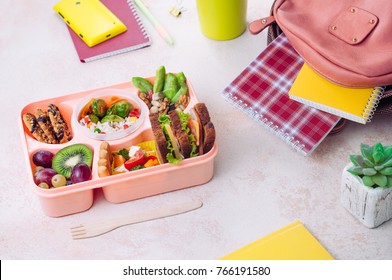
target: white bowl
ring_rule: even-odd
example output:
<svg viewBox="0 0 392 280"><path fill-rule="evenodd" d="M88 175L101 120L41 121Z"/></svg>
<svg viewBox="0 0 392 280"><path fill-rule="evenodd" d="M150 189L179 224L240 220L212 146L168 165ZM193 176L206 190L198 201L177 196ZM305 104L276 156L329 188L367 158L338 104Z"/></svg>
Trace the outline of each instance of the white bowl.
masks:
<svg viewBox="0 0 392 280"><path fill-rule="evenodd" d="M92 139L105 141L108 140L114 140L122 138L127 136L133 133L140 127L144 120L146 113L144 104L135 93L126 90L118 89L103 89L90 93L92 94L83 99L78 106L75 113L73 117L75 125L87 136ZM105 100L107 102L114 96L128 100L133 106L139 109L140 113L140 117L135 123L131 125L126 129L119 130L114 132L103 134L99 133L95 133L87 127L83 126L80 122L79 116L82 109L92 98Z"/></svg>

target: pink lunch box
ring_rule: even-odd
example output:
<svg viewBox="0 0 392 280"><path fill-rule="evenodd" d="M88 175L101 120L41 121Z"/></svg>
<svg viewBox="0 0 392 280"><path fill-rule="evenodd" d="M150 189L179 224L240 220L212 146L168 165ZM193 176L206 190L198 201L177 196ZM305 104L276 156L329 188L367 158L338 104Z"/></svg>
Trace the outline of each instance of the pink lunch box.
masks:
<svg viewBox="0 0 392 280"><path fill-rule="evenodd" d="M143 169L101 178L98 175L97 170L100 145L102 141L88 137L79 127L75 115L79 113L80 104L86 97L102 90L119 89L127 92L133 98L137 98L138 90L129 82L72 94L60 97L30 103L21 110L19 124L30 184L33 190L38 197L45 214L52 217L58 217L85 211L92 207L94 200L94 189L102 188L105 199L113 203L120 203L177 190L206 183L213 177L214 169L214 159L218 151L217 144L207 154L184 160L176 165L168 163ZM62 148L77 143L83 143L93 150L92 175L92 180L57 188L45 189L39 187L35 184L33 174L35 166L32 160L32 155L41 148L55 153ZM62 144L48 144L37 141L30 133L23 123L22 117L25 112L34 112L36 107L45 108L51 103L58 106L70 129L73 137L69 142ZM108 141L113 150L118 150L145 141L154 140L148 116L149 112L147 107L142 101L139 108L146 113L138 128L130 134L121 138ZM188 82L190 101L184 112L198 102L197 98L190 83Z"/></svg>

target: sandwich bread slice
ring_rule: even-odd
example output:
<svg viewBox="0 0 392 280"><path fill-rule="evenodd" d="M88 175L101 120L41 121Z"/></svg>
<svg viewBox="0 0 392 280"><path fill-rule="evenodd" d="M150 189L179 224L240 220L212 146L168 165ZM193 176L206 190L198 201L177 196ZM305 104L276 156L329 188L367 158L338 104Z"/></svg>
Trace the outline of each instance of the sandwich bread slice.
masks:
<svg viewBox="0 0 392 280"><path fill-rule="evenodd" d="M156 141L159 157L162 163L171 163L176 164L185 159L208 153L213 148L216 138L214 125L211 121L207 106L203 103L197 103L189 113L177 110L173 110L165 114L150 114L151 127Z"/></svg>

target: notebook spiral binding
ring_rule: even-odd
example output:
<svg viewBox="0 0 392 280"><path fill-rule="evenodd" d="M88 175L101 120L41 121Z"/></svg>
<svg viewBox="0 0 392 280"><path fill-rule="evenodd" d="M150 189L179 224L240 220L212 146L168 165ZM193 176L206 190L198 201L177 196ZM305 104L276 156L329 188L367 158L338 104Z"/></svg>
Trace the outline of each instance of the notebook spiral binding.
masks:
<svg viewBox="0 0 392 280"><path fill-rule="evenodd" d="M297 140L271 121L250 107L242 100L231 94L223 95L226 100L230 101L240 110L244 112L258 123L267 128L281 139L287 143L293 148L304 155L307 155L303 150L305 146L298 140Z"/></svg>
<svg viewBox="0 0 392 280"><path fill-rule="evenodd" d="M138 24L141 29L143 34L146 39L150 37L149 36L141 21L140 17L137 10L134 5L133 0L129 0L127 1L131 11L135 17L136 20Z"/></svg>
<svg viewBox="0 0 392 280"><path fill-rule="evenodd" d="M366 122L370 122L373 117L379 103L382 97L386 87L375 87L370 98L369 99L365 107L365 109L363 113L362 114L363 117L366 118Z"/></svg>

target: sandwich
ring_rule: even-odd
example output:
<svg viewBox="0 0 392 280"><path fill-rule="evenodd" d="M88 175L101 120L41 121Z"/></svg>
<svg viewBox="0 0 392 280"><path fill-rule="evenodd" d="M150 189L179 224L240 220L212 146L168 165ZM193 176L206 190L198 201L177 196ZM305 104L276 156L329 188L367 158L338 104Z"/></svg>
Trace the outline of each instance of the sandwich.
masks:
<svg viewBox="0 0 392 280"><path fill-rule="evenodd" d="M204 103L198 103L194 105L192 112L194 116L193 122L199 124L198 142L197 144L199 148L199 153L200 155L208 153L213 147L215 143L216 134L214 125L211 121L209 113L207 108Z"/></svg>
<svg viewBox="0 0 392 280"><path fill-rule="evenodd" d="M207 107L204 103L196 103L189 114L178 110L169 111L167 114L150 114L150 120L152 131L156 141L159 159L161 163L171 163L176 164L185 159L190 158L207 153L213 148L215 141L215 129L210 117Z"/></svg>

